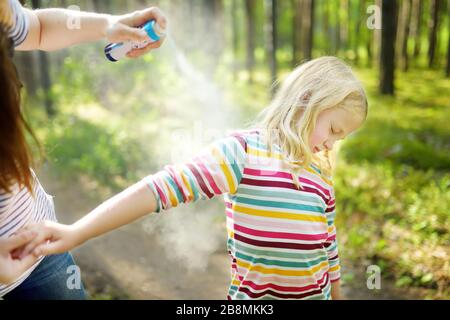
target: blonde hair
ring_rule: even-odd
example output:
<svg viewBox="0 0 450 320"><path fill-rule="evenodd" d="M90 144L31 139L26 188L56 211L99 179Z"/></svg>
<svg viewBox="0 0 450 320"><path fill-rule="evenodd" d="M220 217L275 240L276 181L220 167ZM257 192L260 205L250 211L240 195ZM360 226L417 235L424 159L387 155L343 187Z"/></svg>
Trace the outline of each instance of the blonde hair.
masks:
<svg viewBox="0 0 450 320"><path fill-rule="evenodd" d="M325 56L305 63L299 66L287 76L270 104L260 115L256 125L261 130L266 143L271 153L273 144L278 145L285 154L290 167L297 173L300 169L308 167L312 162L317 163L324 175L331 176L333 171L336 155L336 147L328 153L328 150L314 155L309 145L309 138L314 129L318 115L323 111L335 107L341 107L354 113L359 113L366 120L368 109L367 99L362 85L354 75L350 67L338 58ZM294 175L294 181L299 188L298 180Z"/></svg>

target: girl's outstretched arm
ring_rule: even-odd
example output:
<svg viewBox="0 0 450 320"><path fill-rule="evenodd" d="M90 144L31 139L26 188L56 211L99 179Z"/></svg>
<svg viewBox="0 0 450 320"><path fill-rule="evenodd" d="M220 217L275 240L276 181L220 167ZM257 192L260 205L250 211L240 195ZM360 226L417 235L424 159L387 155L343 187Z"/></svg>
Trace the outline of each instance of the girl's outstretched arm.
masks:
<svg viewBox="0 0 450 320"><path fill-rule="evenodd" d="M35 239L26 246L21 254L21 258L25 257L33 252L36 256L54 254L65 252L84 243L88 240L94 238L132 222L147 214L155 211L157 207L155 196L143 180L141 181L108 200L72 225L65 225L49 221L28 226L24 230L32 230L38 234Z"/></svg>
<svg viewBox="0 0 450 320"><path fill-rule="evenodd" d="M72 225L64 225L53 222L46 222L25 228L38 232L38 236L22 250L21 257L25 257L33 251L36 256L62 253L80 245L86 241L130 223L149 213L169 209L183 203L187 203L202 199L207 199L226 193L235 193L242 178L246 159L246 143L239 137L229 137L213 144L191 160L183 164L166 166L163 170L140 181L102 204L87 215Z"/></svg>

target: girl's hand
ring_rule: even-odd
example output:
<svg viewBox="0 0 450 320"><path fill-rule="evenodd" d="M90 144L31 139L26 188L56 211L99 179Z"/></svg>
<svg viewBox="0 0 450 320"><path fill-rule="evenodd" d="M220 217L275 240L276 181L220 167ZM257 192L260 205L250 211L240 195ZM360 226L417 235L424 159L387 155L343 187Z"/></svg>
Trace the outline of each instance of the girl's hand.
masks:
<svg viewBox="0 0 450 320"><path fill-rule="evenodd" d="M165 29L167 24L166 19L161 10L155 7L152 7L147 9L121 16L115 16L110 19L110 23L106 33L107 40L110 42L123 42L128 40L141 42L149 39L145 31L137 27L142 25L151 20L155 20L161 27ZM162 39L156 42L150 43L145 47L141 49L135 49L128 53L128 57L132 58L136 58L145 54L152 50L160 47L165 39Z"/></svg>
<svg viewBox="0 0 450 320"><path fill-rule="evenodd" d="M14 258L14 251L22 247L34 239L37 234L31 231L25 231L18 235L14 235L8 238L0 239L0 284L9 284L13 282L18 278L32 266L37 260L36 256L30 255L22 259Z"/></svg>
<svg viewBox="0 0 450 320"><path fill-rule="evenodd" d="M341 289L340 280L336 281L331 283L331 292L332 300L345 300L345 296L344 298L341 293Z"/></svg>
<svg viewBox="0 0 450 320"><path fill-rule="evenodd" d="M31 231L37 234L33 240L24 247L20 254L20 258L23 258L31 254L36 257L39 257L43 255L49 255L62 253L66 252L79 245L83 242L75 228L71 225L65 225L50 221L46 221L44 222L30 225L24 228L25 231Z"/></svg>

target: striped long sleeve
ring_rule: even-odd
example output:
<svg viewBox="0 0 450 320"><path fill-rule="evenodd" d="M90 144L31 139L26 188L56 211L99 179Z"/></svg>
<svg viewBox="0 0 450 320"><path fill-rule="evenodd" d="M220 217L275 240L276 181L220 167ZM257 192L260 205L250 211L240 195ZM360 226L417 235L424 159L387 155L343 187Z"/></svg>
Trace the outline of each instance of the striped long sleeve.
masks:
<svg viewBox="0 0 450 320"><path fill-rule="evenodd" d="M325 213L327 218L328 230L328 237L325 242L326 251L327 251L328 258L330 269L329 268L330 281L334 282L340 279L340 261L338 251L338 245L336 229L334 221L336 213L335 208L335 202L334 189L331 189L331 196L328 202L327 207Z"/></svg>
<svg viewBox="0 0 450 320"><path fill-rule="evenodd" d="M245 147L245 143L242 138L232 136L215 143L186 163L178 165L171 165L165 166L164 170L145 178L146 182L155 194L157 201L157 212L175 207L182 203L189 203L201 199L210 199L215 196L227 193L231 194L235 193L243 175L244 165L246 156Z"/></svg>

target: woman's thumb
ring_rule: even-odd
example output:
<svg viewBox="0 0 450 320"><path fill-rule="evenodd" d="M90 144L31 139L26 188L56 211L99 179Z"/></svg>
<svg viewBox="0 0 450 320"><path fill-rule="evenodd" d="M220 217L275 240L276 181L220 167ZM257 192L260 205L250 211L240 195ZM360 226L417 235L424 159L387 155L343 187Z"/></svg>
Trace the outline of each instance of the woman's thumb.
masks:
<svg viewBox="0 0 450 320"><path fill-rule="evenodd" d="M121 27L118 33L118 37L120 37L122 42L123 41L136 41L140 42L143 41L148 40L148 37L145 31L139 28L136 28L130 27L126 25L121 25Z"/></svg>

